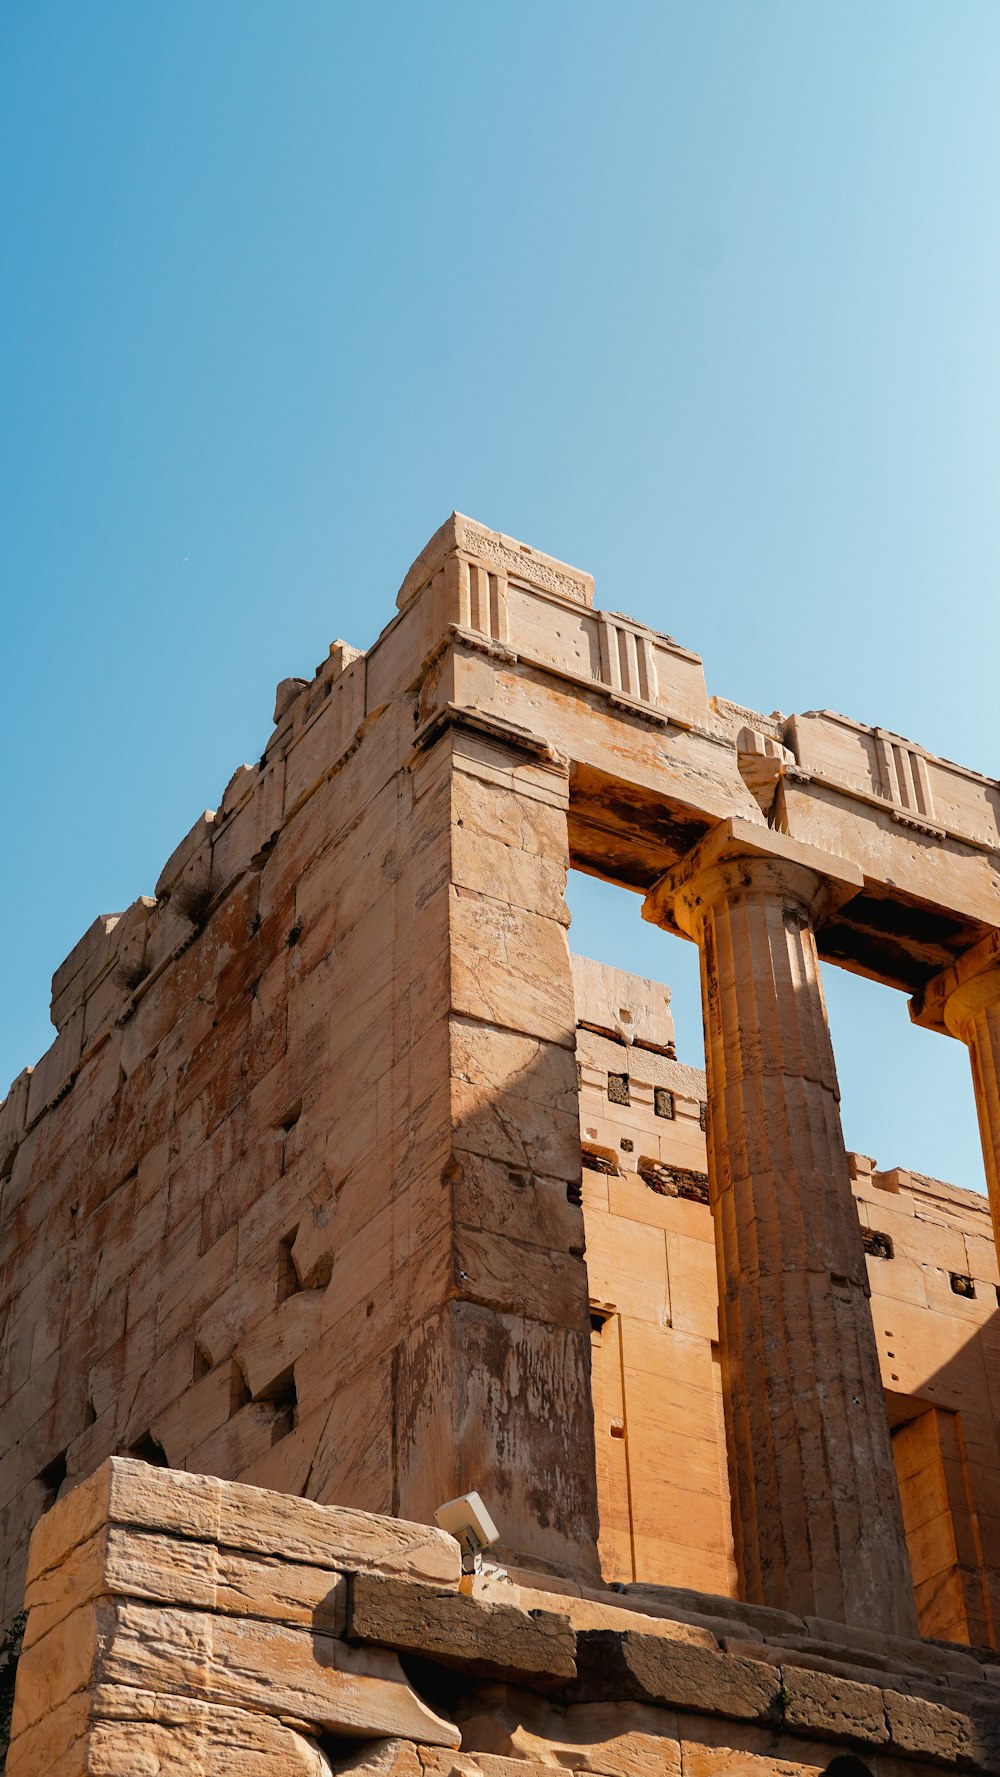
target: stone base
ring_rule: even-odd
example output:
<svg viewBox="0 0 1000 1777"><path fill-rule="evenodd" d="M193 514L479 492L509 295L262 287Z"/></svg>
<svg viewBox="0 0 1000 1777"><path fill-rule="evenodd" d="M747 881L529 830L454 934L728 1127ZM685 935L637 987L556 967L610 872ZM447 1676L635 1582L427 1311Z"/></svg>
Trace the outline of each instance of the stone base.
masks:
<svg viewBox="0 0 1000 1777"><path fill-rule="evenodd" d="M457 1544L435 1529L116 1458L55 1506L34 1532L26 1594L27 1626L18 1670L7 1777L326 1777L332 1771L401 1777L527 1777L530 1767L553 1766L612 1777L817 1775L847 1752L890 1777L927 1765L1000 1773L1000 1670L971 1649L890 1637L687 1592L637 1587L616 1591L583 1588L528 1574L462 1578Z"/></svg>

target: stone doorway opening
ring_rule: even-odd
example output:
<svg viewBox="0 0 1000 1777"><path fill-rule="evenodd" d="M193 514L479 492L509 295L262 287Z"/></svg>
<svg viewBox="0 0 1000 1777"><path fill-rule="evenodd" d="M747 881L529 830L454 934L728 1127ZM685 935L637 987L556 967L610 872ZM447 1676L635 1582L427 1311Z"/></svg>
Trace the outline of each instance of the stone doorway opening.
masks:
<svg viewBox="0 0 1000 1777"><path fill-rule="evenodd" d="M719 1356L715 1246L708 1197L705 1084L697 948L640 921L638 900L622 887L571 870L569 886L581 1127L582 1187L591 1324L591 1357L602 1571L606 1582L685 1587L736 1596Z"/></svg>
<svg viewBox="0 0 1000 1777"><path fill-rule="evenodd" d="M636 919L636 904L623 887L571 870L568 887L576 998L583 1199L591 1320L592 1384L604 1579L737 1594L721 1383L714 1242L708 1191L700 993L696 947ZM941 1102L965 1098L975 1161L975 1116L964 1052L911 1025L898 992L831 965L822 968L840 1077L848 1148L852 1180L868 1265L872 1314L922 1631L989 1645L994 1639L990 1594L995 1588L989 1512L994 1475L982 1451L995 1430L985 1385L975 1385L997 1318L994 1255L986 1200L934 1181L934 1170L956 1180L949 1149L960 1144L955 1118L940 1119ZM942 1487L927 1484L931 1456L950 1486L936 1518L930 1510ZM946 1440L963 1447L961 1465L941 1454ZM936 1118L943 1123L933 1147L926 1137ZM653 981L670 984L657 1002Z"/></svg>

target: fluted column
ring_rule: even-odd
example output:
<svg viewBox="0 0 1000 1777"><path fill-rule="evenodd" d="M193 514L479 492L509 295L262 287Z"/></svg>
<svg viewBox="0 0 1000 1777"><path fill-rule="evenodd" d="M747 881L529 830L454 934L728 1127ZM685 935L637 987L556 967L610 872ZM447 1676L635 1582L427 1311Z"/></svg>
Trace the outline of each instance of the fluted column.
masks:
<svg viewBox="0 0 1000 1777"><path fill-rule="evenodd" d="M1000 1248L1000 932L994 932L962 956L953 966L933 977L911 1003L911 1016L917 1024L953 1035L965 1043L969 1051L995 1240Z"/></svg>
<svg viewBox="0 0 1000 1777"><path fill-rule="evenodd" d="M862 886L856 867L749 822L732 820L717 828L649 893L644 916L697 940L700 952L708 1089L709 1170L719 1279L722 1370L737 1563L745 1599L801 1613L908 1635L918 1631L871 1313L865 1259L840 1120L839 1092L818 966L813 921Z"/></svg>

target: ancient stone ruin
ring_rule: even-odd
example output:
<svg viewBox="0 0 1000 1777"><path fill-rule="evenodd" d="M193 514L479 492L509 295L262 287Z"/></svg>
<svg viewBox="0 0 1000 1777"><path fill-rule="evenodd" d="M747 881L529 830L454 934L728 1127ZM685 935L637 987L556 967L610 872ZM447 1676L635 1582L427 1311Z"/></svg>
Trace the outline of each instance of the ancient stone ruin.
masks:
<svg viewBox="0 0 1000 1777"><path fill-rule="evenodd" d="M624 616L596 610L588 575L453 514L405 575L394 618L366 654L336 642L312 681L283 680L263 758L240 769L164 865L154 896L94 923L53 977L54 1044L0 1108L0 1618L8 1631L9 1777L530 1777L541 1765L611 1777L904 1777L924 1766L1000 1772L1000 1306L991 1210L973 1193L845 1151L818 958L901 989L914 1019L969 1046L995 1223L1000 1201L1000 787L887 732L826 712L764 716L709 696L699 656ZM708 1072L677 1058L667 988L570 954L565 888L570 864L633 891L645 918L699 946ZM476 1558L434 1522L441 1502L475 1490L497 1522L501 1541Z"/></svg>

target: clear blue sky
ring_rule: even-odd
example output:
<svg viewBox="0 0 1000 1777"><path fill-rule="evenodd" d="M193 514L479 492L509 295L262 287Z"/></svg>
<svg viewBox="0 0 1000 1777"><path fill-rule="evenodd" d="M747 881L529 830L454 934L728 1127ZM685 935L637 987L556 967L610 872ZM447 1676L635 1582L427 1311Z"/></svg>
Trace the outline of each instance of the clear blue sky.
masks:
<svg viewBox="0 0 1000 1777"><path fill-rule="evenodd" d="M710 689L765 711L832 706L995 774L1000 553L1000 9L994 0L619 0L508 0L499 7L340 1L170 0L170 5L9 0L1 12L4 290L4 769L0 1086L48 1045L49 975L94 916L150 891L168 851L268 735L275 681L313 670L335 635L366 646L385 622L405 567L453 506L595 572L599 602L664 627L704 655ZM849 1143L879 1157L978 1185L981 1168L965 1051L909 1027L903 997L828 970ZM573 889L577 947L671 978L687 1058L699 1043L693 951L641 926L638 900L578 881Z"/></svg>

